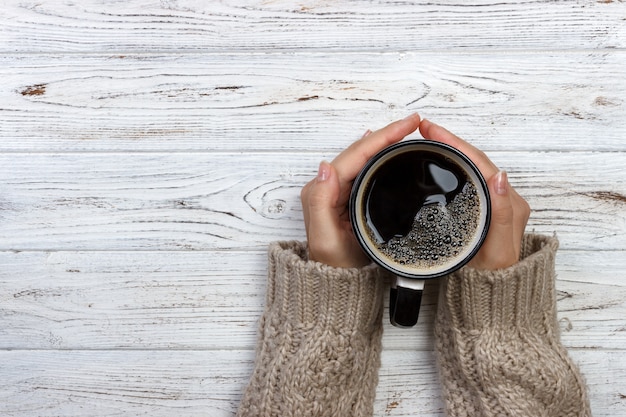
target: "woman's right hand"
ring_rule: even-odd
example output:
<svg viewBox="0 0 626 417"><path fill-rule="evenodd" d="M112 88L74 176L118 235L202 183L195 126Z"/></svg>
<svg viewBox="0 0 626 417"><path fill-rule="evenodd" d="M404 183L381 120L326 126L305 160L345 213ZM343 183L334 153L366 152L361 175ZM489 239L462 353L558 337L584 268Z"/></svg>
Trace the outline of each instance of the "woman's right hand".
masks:
<svg viewBox="0 0 626 417"><path fill-rule="evenodd" d="M414 114L406 118L395 122L375 132L368 132L359 140L355 142L342 152L330 163L324 161L320 165L318 175L301 190L301 198L309 250L309 259L337 267L362 267L370 262L358 243L353 233L349 218L348 203L353 181L369 159L386 147L401 140L419 127L420 115Z"/></svg>

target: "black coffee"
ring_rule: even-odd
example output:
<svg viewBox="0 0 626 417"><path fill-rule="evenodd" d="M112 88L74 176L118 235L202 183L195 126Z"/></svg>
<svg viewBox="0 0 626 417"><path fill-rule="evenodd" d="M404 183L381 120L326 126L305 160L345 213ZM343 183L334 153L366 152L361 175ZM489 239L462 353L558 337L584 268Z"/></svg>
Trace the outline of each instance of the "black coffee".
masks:
<svg viewBox="0 0 626 417"><path fill-rule="evenodd" d="M367 225L370 238L380 252L397 263L421 269L445 265L462 253L475 237L480 217L480 203L476 186L463 169L448 158L434 152L416 150L399 154L389 159L373 173L366 187L364 195L364 218Z"/></svg>

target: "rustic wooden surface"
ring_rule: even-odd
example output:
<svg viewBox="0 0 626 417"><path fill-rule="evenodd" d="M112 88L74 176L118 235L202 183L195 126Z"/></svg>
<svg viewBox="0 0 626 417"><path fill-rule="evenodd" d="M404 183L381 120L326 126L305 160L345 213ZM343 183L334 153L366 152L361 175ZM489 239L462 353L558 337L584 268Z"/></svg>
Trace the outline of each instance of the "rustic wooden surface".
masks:
<svg viewBox="0 0 626 417"><path fill-rule="evenodd" d="M623 1L417 1L398 2L310 0L132 1L91 0L76 2L3 0L0 9L0 416L232 416L251 370L258 318L263 308L267 243L279 239L305 239L298 190L315 174L319 160L331 158L364 131L416 111L450 128L486 151L503 168L534 209L528 228L543 233L557 233L562 243L558 258L558 307L563 341L587 378L594 416L626 416L626 11ZM436 285L428 285L420 324L409 331L386 326L375 416L443 416L433 359L432 326Z"/></svg>

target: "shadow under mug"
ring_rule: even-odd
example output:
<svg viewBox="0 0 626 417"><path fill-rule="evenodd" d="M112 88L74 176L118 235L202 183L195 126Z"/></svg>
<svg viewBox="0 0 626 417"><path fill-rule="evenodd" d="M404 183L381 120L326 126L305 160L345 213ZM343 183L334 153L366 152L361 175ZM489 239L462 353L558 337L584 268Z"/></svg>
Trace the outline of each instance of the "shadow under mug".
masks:
<svg viewBox="0 0 626 417"><path fill-rule="evenodd" d="M443 143L424 140L407 140L387 147L369 160L354 181L349 202L349 213L353 231L360 245L371 260L395 276L390 295L390 320L393 325L399 327L412 327L417 323L425 280L436 278L452 273L470 261L480 248L488 232L491 214L490 196L485 179L472 161L465 155L456 149Z"/></svg>

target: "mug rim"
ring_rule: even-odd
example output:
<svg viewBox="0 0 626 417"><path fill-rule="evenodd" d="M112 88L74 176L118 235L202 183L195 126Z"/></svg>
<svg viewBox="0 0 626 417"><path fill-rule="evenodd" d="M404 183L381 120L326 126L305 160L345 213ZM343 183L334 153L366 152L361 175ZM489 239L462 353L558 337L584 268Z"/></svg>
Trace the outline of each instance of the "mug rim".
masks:
<svg viewBox="0 0 626 417"><path fill-rule="evenodd" d="M487 235L490 226L491 216L491 198L485 178L473 161L458 149L444 143L422 139L410 139L393 144L380 151L368 160L353 182L349 202L349 215L353 232L359 244L369 258L382 268L398 276L416 279L430 279L444 276L456 271L468 263L480 249ZM419 148L428 147L437 148L442 151L445 157L447 152L455 156L468 166L460 166L472 180L471 173L473 173L478 181L477 186L481 188L486 208L485 213L484 225L478 237L473 239L476 244L457 262L452 263L448 268L433 272L421 272L417 269L415 273L405 271L394 266L395 262L391 263L385 261L368 245L364 236L365 231L359 225L356 200L361 187L369 172L381 159L390 153L395 152L400 148L415 147Z"/></svg>

